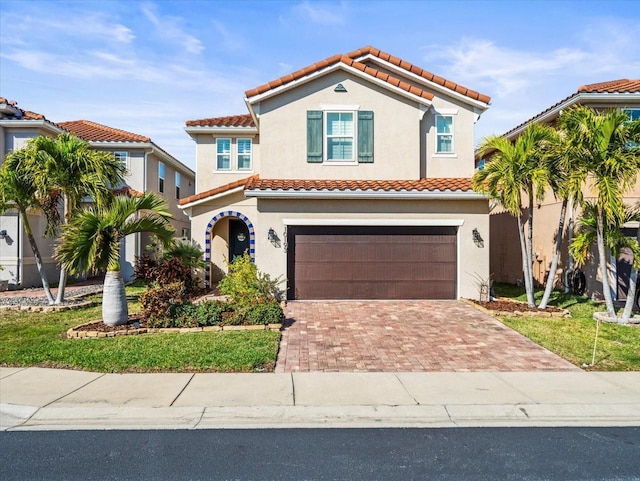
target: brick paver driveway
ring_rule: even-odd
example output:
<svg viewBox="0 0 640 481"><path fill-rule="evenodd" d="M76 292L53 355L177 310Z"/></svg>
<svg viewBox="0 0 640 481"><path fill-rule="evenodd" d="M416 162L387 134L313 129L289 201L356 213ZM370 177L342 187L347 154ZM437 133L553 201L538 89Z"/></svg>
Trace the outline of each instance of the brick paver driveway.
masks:
<svg viewBox="0 0 640 481"><path fill-rule="evenodd" d="M573 365L514 331L493 318L460 301L333 301L321 302L295 301L288 304L285 310L287 321L284 329L275 372L312 371L380 371L393 372L422 371L495 371L578 370Z"/></svg>

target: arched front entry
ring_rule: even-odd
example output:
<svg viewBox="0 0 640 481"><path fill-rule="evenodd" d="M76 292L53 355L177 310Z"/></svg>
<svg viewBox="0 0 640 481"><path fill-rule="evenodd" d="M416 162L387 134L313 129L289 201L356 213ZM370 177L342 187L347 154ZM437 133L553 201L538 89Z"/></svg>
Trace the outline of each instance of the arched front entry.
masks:
<svg viewBox="0 0 640 481"><path fill-rule="evenodd" d="M205 234L205 261L207 264L207 268L205 272L205 288L209 288L211 279L211 243L213 230L216 223L224 218L229 218L229 221L238 220L244 223L248 232L248 248L251 260L255 262L255 229L249 218L240 212L234 211L223 211L214 216L208 225ZM234 252L231 251L228 253L231 260L234 256ZM239 250L244 244L240 243L238 249ZM237 233L239 233L241 229L237 229Z"/></svg>

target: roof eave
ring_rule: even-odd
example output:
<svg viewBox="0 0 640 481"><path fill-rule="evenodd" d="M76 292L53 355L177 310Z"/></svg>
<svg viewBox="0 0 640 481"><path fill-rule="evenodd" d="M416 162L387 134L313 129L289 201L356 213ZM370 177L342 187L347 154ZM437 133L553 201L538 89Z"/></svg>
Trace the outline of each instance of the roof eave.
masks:
<svg viewBox="0 0 640 481"><path fill-rule="evenodd" d="M373 83L393 92L427 106L431 106L432 102L429 100L413 94L350 66L342 62L337 63L316 71L312 73L257 95L249 97L245 97L245 101L249 107L263 100L270 98L309 82L334 71L339 70L344 70L350 73Z"/></svg>
<svg viewBox="0 0 640 481"><path fill-rule="evenodd" d="M370 190L351 190L347 191L335 190L321 190L265 189L253 189L249 190L245 190L245 197L268 198L294 198L317 199L402 199L406 200L411 199L450 200L487 200L486 196L473 191L392 191Z"/></svg>
<svg viewBox="0 0 640 481"><path fill-rule="evenodd" d="M0 124L4 127L41 127L49 130L55 133L62 133L66 131L52 122L45 119L0 119Z"/></svg>
<svg viewBox="0 0 640 481"><path fill-rule="evenodd" d="M182 210L188 209L207 202L233 194L244 191L244 186L240 186L235 188L199 199L192 202L181 205L179 203L178 208Z"/></svg>
<svg viewBox="0 0 640 481"><path fill-rule="evenodd" d="M218 134L216 133L234 135L257 135L258 131L257 127L243 127L235 126L231 127L209 126L186 126L183 130L193 138L194 135L207 134Z"/></svg>

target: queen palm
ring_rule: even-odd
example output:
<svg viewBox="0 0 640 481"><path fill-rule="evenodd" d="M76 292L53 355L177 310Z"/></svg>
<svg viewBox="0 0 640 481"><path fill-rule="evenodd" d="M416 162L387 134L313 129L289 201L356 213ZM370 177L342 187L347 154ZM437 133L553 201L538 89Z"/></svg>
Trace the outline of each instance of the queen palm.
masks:
<svg viewBox="0 0 640 481"><path fill-rule="evenodd" d="M479 156L492 155L483 170L476 172L472 179L474 190L485 193L490 197L499 201L506 211L517 218L521 250L524 282L529 306L535 307L533 284L532 261L533 256L532 247L534 207L535 200L542 200L548 183L548 174L544 160L553 137L553 131L548 125L532 124L513 142L501 136L493 136L483 139L478 150ZM523 203L523 195L528 198L528 236L525 238Z"/></svg>
<svg viewBox="0 0 640 481"><path fill-rule="evenodd" d="M596 200L595 208L597 249L598 253L603 292L608 317L612 318L616 316L607 273L607 259L605 245L605 226L621 226L624 214L624 195L634 183L640 167L640 152L639 121L630 122L627 114L623 111L615 110L599 113L587 107L579 106L565 112L561 118L561 125L567 136L567 155L572 155L587 171Z"/></svg>
<svg viewBox="0 0 640 481"><path fill-rule="evenodd" d="M168 221L171 217L165 202L155 194L147 193L137 197L116 196L110 204L103 206L98 206L79 212L65 227L55 256L70 273L82 273L92 269L107 269L104 283L102 308L103 322L108 325L118 325L127 323L128 313L124 284L120 267L120 243L127 235L143 232L154 234L164 245L169 245L175 232Z"/></svg>
<svg viewBox="0 0 640 481"><path fill-rule="evenodd" d="M44 269L43 260L31 227L28 214L29 210L40 210L42 205L32 178L27 172L27 164L33 153L29 151L30 146L8 154L0 170L0 213L13 208L19 211L25 233L33 253L44 291L49 304L54 304L54 299Z"/></svg>
<svg viewBox="0 0 640 481"><path fill-rule="evenodd" d="M112 197L111 189L123 182L124 167L111 153L92 150L87 142L65 132L54 138L40 136L31 141L32 150L35 154L30 159L30 174L39 191L47 194L49 202L47 204L49 208L44 210L48 220L48 233L54 235L59 224L67 223L75 212L79 210L84 199L88 196L100 206ZM66 269L62 267L60 274L56 303L63 302L67 275ZM58 215L60 206L62 209L62 216Z"/></svg>

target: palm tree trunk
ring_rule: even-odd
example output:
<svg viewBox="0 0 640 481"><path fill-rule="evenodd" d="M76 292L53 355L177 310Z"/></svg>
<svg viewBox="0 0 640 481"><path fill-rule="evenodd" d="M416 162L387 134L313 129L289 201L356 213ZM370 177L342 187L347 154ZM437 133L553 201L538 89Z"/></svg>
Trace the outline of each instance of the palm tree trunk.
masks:
<svg viewBox="0 0 640 481"><path fill-rule="evenodd" d="M634 258L634 262L633 264L629 282L629 286L626 299L624 309L621 318L619 322L624 323L628 323L631 317L635 301L637 285L637 281L639 273L638 269L635 267L639 260ZM636 242L640 244L640 224L636 231Z"/></svg>
<svg viewBox="0 0 640 481"><path fill-rule="evenodd" d="M128 319L128 309L124 283L121 271L107 271L105 277L103 291L102 312L103 322L110 326L126 324Z"/></svg>
<svg viewBox="0 0 640 481"><path fill-rule="evenodd" d="M603 295L605 300L605 304L608 317L614 319L616 315L611 295L608 274L608 259L606 255L604 241L604 228L603 223L602 210L598 207L597 218L597 244L602 280Z"/></svg>
<svg viewBox="0 0 640 481"><path fill-rule="evenodd" d="M575 267L575 263L574 258L569 250L568 257L568 265L565 273L564 294L571 292L571 277L574 271ZM569 219L567 224L568 242L569 247L573 240L573 219L574 213L573 200L571 199L569 203L568 212L569 210Z"/></svg>
<svg viewBox="0 0 640 481"><path fill-rule="evenodd" d="M535 308L535 287L533 275L533 224L534 208L533 191L533 187L530 188L529 203L528 235L527 258L528 272L529 278L529 282L531 293L532 304L530 306Z"/></svg>
<svg viewBox="0 0 640 481"><path fill-rule="evenodd" d="M64 296L66 287L67 279L67 271L65 267L61 267L59 278L58 289L55 304L61 304L64 300ZM69 223L69 203L68 196L64 195L63 198L63 218L65 219L65 223Z"/></svg>
<svg viewBox="0 0 640 481"><path fill-rule="evenodd" d="M19 209L22 218L24 229L35 259L36 264L41 280L45 295L49 304L54 304L54 299L50 289L44 268L42 258L32 232L25 209Z"/></svg>
<svg viewBox="0 0 640 481"><path fill-rule="evenodd" d="M546 309L553 287L558 264L561 244L563 236L565 219L566 215L568 200L564 198L561 209L557 235L556 238L555 249L543 297L539 306L540 309Z"/></svg>
<svg viewBox="0 0 640 481"><path fill-rule="evenodd" d="M530 283L530 269L531 267L528 261L527 249L524 228L524 224L522 220L522 216L520 215L517 217L518 221L518 225L521 248L521 252L523 267L523 273L526 295L527 293L527 302L530 307L535 307L535 304L533 296L533 289Z"/></svg>

